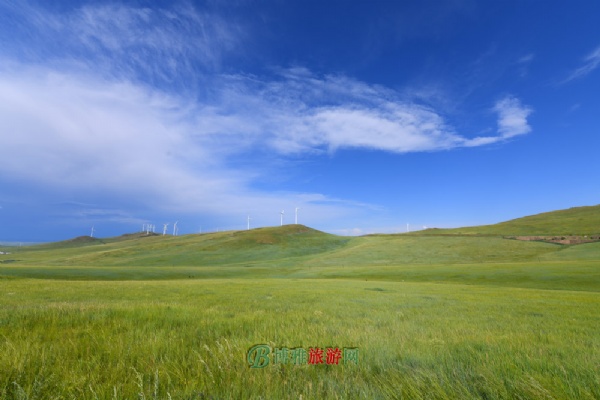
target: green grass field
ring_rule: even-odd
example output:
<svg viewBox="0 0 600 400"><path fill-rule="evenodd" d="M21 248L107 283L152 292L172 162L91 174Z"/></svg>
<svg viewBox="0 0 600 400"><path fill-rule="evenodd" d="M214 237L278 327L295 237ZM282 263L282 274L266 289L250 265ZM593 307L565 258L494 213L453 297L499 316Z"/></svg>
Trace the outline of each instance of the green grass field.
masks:
<svg viewBox="0 0 600 400"><path fill-rule="evenodd" d="M0 249L11 253L0 255L0 399L321 399L600 399L600 243L562 245L505 239L500 236L389 235L343 238L294 224L282 227L175 237L132 235L108 239L85 238L40 246ZM359 348L358 364L316 365L271 364L261 369L251 369L246 359L248 349L259 343L276 348Z"/></svg>

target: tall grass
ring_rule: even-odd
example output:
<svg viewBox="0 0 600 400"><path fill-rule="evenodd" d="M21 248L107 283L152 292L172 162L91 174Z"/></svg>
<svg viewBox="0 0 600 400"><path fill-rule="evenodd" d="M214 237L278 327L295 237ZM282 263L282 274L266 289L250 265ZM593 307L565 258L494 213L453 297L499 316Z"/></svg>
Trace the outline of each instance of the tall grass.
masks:
<svg viewBox="0 0 600 400"><path fill-rule="evenodd" d="M508 240L497 237L420 237L403 235L343 238L297 226L175 237L135 236L99 240L84 240L8 250L12 254L0 255L0 399L222 399L258 398L397 399L600 399L600 313L600 243L569 246ZM358 347L359 365L270 365L263 369L249 369L245 353L257 343L277 347Z"/></svg>
<svg viewBox="0 0 600 400"><path fill-rule="evenodd" d="M486 287L449 284L324 280L227 279L229 280L88 282L24 280L1 280L0 290L0 399L84 398L117 399L148 398L430 398L501 399L524 398L600 398L600 349L598 293ZM279 347L359 347L359 365L285 366L270 365L261 371L247 367L246 351L259 342Z"/></svg>

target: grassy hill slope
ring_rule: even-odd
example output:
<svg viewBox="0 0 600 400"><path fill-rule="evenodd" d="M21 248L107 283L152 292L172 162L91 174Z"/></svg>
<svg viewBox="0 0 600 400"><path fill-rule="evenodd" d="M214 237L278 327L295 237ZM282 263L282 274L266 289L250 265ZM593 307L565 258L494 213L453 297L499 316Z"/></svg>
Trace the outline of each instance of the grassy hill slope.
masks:
<svg viewBox="0 0 600 400"><path fill-rule="evenodd" d="M282 227L260 228L247 231L239 231L223 232L199 235L170 236L150 235L127 235L110 239L78 238L74 240L24 248L3 258L10 258L17 264L36 264L66 266L165 266L183 265L200 266L227 265L284 259L316 254L334 250L346 244L351 238L342 237L328 234L300 225L287 225Z"/></svg>
<svg viewBox="0 0 600 400"><path fill-rule="evenodd" d="M526 236L545 235L543 236L558 235L596 235L600 234L600 205L593 206L576 207L568 209L549 212L523 217L492 225L484 225L480 226L451 229L430 229L413 233L417 235L435 235L439 234L448 235L455 235L466 234L471 235Z"/></svg>
<svg viewBox="0 0 600 400"><path fill-rule="evenodd" d="M452 266L475 273L486 265L503 265L508 268L508 263L523 265L536 276L545 268L558 268L556 263L570 267L578 262L589 273L587 265L600 260L600 243L565 245L507 239L501 235L557 233L556 227L573 232L589 232L600 214L600 205L546 213L488 226L410 234L345 237L328 234L300 225L290 225L249 230L177 236L131 234L105 239L81 237L66 241L42 245L8 249L11 254L0 254L0 276L40 277L62 279L157 279L253 277L288 277L293 278L342 276L352 278L359 275L394 279L451 279L453 275ZM449 266L442 274L433 271L440 266ZM516 282L523 279L513 274Z"/></svg>
<svg viewBox="0 0 600 400"><path fill-rule="evenodd" d="M85 237L58 243L12 249L10 254L0 255L0 279L26 278L72 280L113 280L230 279L234 278L253 279L278 278L298 279L313 278L389 281L450 282L497 286L596 291L600 290L600 242L576 245L565 245L508 239L499 236L455 235L420 236L412 235L378 235L358 237L342 237L325 233L300 225L289 225L281 227L262 228L250 230L176 236L146 235L134 234L102 239Z"/></svg>

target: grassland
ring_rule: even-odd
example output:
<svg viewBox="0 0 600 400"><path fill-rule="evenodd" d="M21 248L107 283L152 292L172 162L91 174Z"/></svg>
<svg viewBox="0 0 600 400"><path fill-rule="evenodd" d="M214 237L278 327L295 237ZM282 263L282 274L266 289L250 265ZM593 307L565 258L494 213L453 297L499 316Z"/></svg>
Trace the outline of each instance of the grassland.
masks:
<svg viewBox="0 0 600 400"><path fill-rule="evenodd" d="M132 235L107 239L86 238L34 247L0 249L12 253L0 256L0 399L240 399L245 398L472 399L600 399L600 243L565 245L511 240L492 235L385 235L348 238L329 235L296 224L283 227L176 237ZM275 347L357 347L361 355L358 365L270 365L263 369L250 369L245 357L248 349L259 342Z"/></svg>
<svg viewBox="0 0 600 400"><path fill-rule="evenodd" d="M516 235L520 236L537 235L600 235L600 204L595 206L575 207L568 209L548 212L520 218L492 225L484 225L480 226L451 229L431 229L416 233L418 234L442 234L446 235L451 234L485 235Z"/></svg>

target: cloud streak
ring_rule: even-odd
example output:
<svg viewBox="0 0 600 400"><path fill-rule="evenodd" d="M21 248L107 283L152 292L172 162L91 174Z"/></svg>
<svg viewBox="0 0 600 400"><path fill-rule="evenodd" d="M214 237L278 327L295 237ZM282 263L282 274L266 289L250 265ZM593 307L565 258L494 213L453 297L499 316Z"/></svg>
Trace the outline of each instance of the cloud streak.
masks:
<svg viewBox="0 0 600 400"><path fill-rule="evenodd" d="M595 70L600 66L600 46L593 51L584 58L584 64L580 67L573 71L569 76L564 82L565 83L578 79L582 78L586 76Z"/></svg>
<svg viewBox="0 0 600 400"><path fill-rule="evenodd" d="M492 109L498 114L498 135L474 138L458 134L436 110L413 101L403 99L394 91L341 76L316 77L304 69L294 69L282 74L283 78L276 81L262 81L255 77L232 76L224 77L220 85L224 88L222 96L199 113L198 126L203 125L207 133L220 131L219 140L229 148L245 149L268 146L282 155L330 153L345 149L365 149L401 153L448 150L461 147L475 147L503 141L532 131L527 120L532 111L531 107L523 106L517 98L508 96L498 101ZM238 146L230 146L234 141Z"/></svg>
<svg viewBox="0 0 600 400"><path fill-rule="evenodd" d="M235 20L224 20L220 15L205 10L201 12L187 2L177 2L166 8L134 7L116 3L102 4L89 4L59 13L23 2L17 3L0 4L0 9L5 8L7 24L14 24L15 36L0 37L6 53L10 51L15 57L60 68L85 68L108 77L139 81L159 86L163 89L173 88L179 92L198 88L205 73L218 70L224 59L241 51L245 36L243 29ZM27 32L22 40L27 41L26 47L18 44L21 32Z"/></svg>

